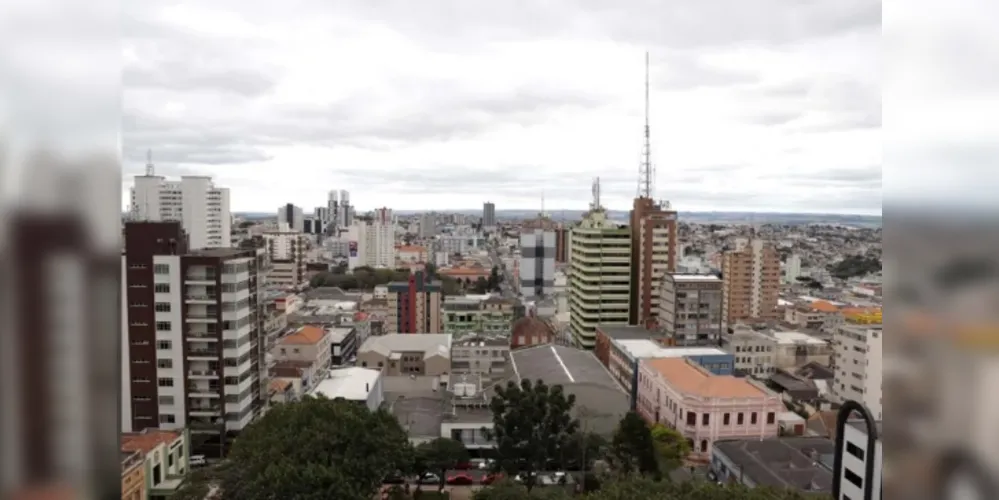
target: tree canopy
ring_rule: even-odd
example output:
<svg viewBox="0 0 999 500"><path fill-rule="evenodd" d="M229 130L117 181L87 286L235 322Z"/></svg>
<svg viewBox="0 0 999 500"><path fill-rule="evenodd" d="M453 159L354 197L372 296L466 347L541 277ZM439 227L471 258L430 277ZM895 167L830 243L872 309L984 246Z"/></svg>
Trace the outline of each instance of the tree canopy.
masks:
<svg viewBox="0 0 999 500"><path fill-rule="evenodd" d="M405 470L412 461L407 435L393 416L385 411L372 412L365 407L352 402L307 396L300 401L274 406L260 419L248 426L235 441L224 468L220 472L219 484L224 497L245 500L293 499L298 500L325 500L331 498L350 500L370 500L378 490L384 477L397 470Z"/></svg>
<svg viewBox="0 0 999 500"><path fill-rule="evenodd" d="M630 411L622 418L613 437L610 454L615 470L619 473L627 475L637 473L657 478L661 477L656 447L649 426L636 412Z"/></svg>
<svg viewBox="0 0 999 500"><path fill-rule="evenodd" d="M841 279L847 279L878 272L882 270L882 264L880 260L874 257L869 257L861 255L851 255L830 266L828 270L835 277Z"/></svg>
<svg viewBox="0 0 999 500"><path fill-rule="evenodd" d="M529 490L534 486L533 472L542 471L550 460L564 455L579 427L579 422L570 415L575 402L575 396L564 392L561 385L550 386L541 381L534 382L525 378L518 384L510 380L506 386L499 386L490 403L493 419L493 429L484 429L496 443L497 460L496 467L511 476L524 472L527 478L526 485Z"/></svg>
<svg viewBox="0 0 999 500"><path fill-rule="evenodd" d="M656 451L659 462L660 470L665 474L681 466L691 451L690 443L677 431L660 423L656 423L651 429L650 433L655 446Z"/></svg>
<svg viewBox="0 0 999 500"><path fill-rule="evenodd" d="M310 286L314 288L321 287L338 287L344 290L370 290L379 285L383 285L395 281L405 281L409 279L410 273L409 269L375 269L365 266L354 268L353 272L348 272L344 269L340 269L329 272L322 272L318 273L310 279Z"/></svg>
<svg viewBox="0 0 999 500"><path fill-rule="evenodd" d="M598 490L575 496L566 488L550 488L538 489L528 492L523 486L507 483L499 483L482 489L475 493L473 500L567 500L571 499L592 500L764 500L826 500L831 498L826 494L809 494L796 491L771 488L750 488L740 485L721 485L711 482L700 481L676 483L635 476L626 476L607 480Z"/></svg>
<svg viewBox="0 0 999 500"><path fill-rule="evenodd" d="M460 463L465 462L469 459L469 454L464 444L460 441L442 437L420 444L415 450L415 461L416 465L414 472L421 475L426 472L435 471L441 478L445 478L447 470L456 468ZM444 486L443 481L438 488L442 490Z"/></svg>

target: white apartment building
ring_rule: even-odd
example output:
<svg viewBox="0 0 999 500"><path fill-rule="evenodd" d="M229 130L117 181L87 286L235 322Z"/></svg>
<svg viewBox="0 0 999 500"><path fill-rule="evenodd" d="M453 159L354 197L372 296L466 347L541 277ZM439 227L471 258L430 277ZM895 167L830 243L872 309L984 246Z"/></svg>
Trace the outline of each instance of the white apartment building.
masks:
<svg viewBox="0 0 999 500"><path fill-rule="evenodd" d="M438 235L435 244L436 251L445 253L449 255L459 254L460 255L466 255L480 248L484 247L485 240L479 235L472 233L465 233L458 231L452 234Z"/></svg>
<svg viewBox="0 0 999 500"><path fill-rule="evenodd" d="M797 278L802 275L802 271L801 264L802 264L800 255L796 254L792 254L787 257L787 259L784 265L784 280L786 284L792 284L796 283Z"/></svg>
<svg viewBox="0 0 999 500"><path fill-rule="evenodd" d="M227 248L232 246L229 188L216 187L209 176L184 176L178 181L169 181L163 176L151 175L135 176L135 183L131 190L131 219L138 221L180 221L188 236L190 249L213 248Z"/></svg>
<svg viewBox="0 0 999 500"><path fill-rule="evenodd" d="M395 217L392 210L387 208L375 209L373 217L370 222L358 220L351 226L347 233L348 247L348 265L350 269L363 266L393 268L396 263L395 232Z"/></svg>
<svg viewBox="0 0 999 500"><path fill-rule="evenodd" d="M839 402L854 400L864 404L876 420L882 420L882 324L857 324L848 321L839 327L833 338L833 360L834 378L830 393Z"/></svg>
<svg viewBox="0 0 999 500"><path fill-rule="evenodd" d="M300 232L304 232L305 228L305 218L303 209L290 203L289 203L278 208L277 213L277 222L280 227L285 226L291 230Z"/></svg>
<svg viewBox="0 0 999 500"><path fill-rule="evenodd" d="M269 284L279 287L289 287L296 286L306 281L306 249L308 245L308 237L303 233L290 229L283 223L279 223L281 227L278 231L264 233L265 246L272 266L267 276Z"/></svg>

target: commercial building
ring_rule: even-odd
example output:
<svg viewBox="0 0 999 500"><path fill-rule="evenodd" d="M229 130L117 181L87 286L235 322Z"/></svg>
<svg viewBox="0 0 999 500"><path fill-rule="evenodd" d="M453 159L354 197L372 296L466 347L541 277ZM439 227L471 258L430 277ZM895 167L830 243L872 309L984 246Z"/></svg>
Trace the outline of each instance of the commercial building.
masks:
<svg viewBox="0 0 999 500"><path fill-rule="evenodd" d="M165 177L154 175L150 164L146 176L135 176L135 183L131 191L131 221L179 221L188 236L188 248L193 249L230 247L232 243L229 189L216 187L209 176L184 176L178 181L167 181Z"/></svg>
<svg viewBox="0 0 999 500"><path fill-rule="evenodd" d="M555 289L555 268L557 249L557 237L555 231L555 225L549 218L525 222L521 230L519 241L520 250L519 271L519 292L527 300L533 300L553 296Z"/></svg>
<svg viewBox="0 0 999 500"><path fill-rule="evenodd" d="M293 232L305 232L305 216L302 208L290 203L288 203L278 208L277 215L277 221L279 226L284 225Z"/></svg>
<svg viewBox="0 0 999 500"><path fill-rule="evenodd" d="M713 374L690 360L679 358L656 358L639 360L636 411L651 423L662 423L680 432L691 443L692 458L709 459L715 441L726 439L763 439L776 437L778 433L777 415L785 411L781 398L762 385L748 379Z"/></svg>
<svg viewBox="0 0 999 500"><path fill-rule="evenodd" d="M659 311L657 320L658 324L671 344L681 346L720 346L725 326L723 314L723 281L715 275L698 275L666 273L660 283Z"/></svg>
<svg viewBox="0 0 999 500"><path fill-rule="evenodd" d="M491 202L485 202L483 206L483 210L482 223L483 227L491 228L495 227L497 223L496 221L495 204Z"/></svg>
<svg viewBox="0 0 999 500"><path fill-rule="evenodd" d="M388 284L388 306L389 312L387 328L390 333L442 333L441 315L442 287L440 281L434 281L422 271L418 271L411 274L408 280L404 282L392 282Z"/></svg>
<svg viewBox="0 0 999 500"><path fill-rule="evenodd" d="M648 197L641 196L634 199L633 208L630 215L631 239L631 267L629 324L655 324L660 310L661 283L664 275L675 271L678 258L677 251L677 213L664 202L657 202Z"/></svg>
<svg viewBox="0 0 999 500"><path fill-rule="evenodd" d="M279 287L296 287L308 281L306 277L306 250L308 246L308 237L301 232L290 229L282 223L280 230L263 233L264 241L271 267L268 277L268 284Z"/></svg>
<svg viewBox="0 0 999 500"><path fill-rule="evenodd" d="M332 370L327 378L319 382L313 391L311 395L322 395L329 399L343 399L356 402L363 405L372 411L378 410L384 400L383 377L382 371L372 369L356 367L346 367Z"/></svg>
<svg viewBox="0 0 999 500"><path fill-rule="evenodd" d="M627 325L629 320L630 266L631 243L630 230L611 221L603 208L597 206L588 212L578 226L572 230L569 286L570 292L570 328L575 342L579 347L593 348L595 343L595 333L598 324L615 325Z"/></svg>
<svg viewBox="0 0 999 500"><path fill-rule="evenodd" d="M840 326L833 338L833 351L832 365L834 372L834 379L830 388L833 398L838 402L853 400L863 403L877 420L882 420L882 374L883 370L882 357L883 328L878 313L875 324L863 316L852 316L847 318L847 322Z"/></svg>
<svg viewBox="0 0 999 500"><path fill-rule="evenodd" d="M146 494L140 499L166 499L172 497L183 484L190 471L189 457L190 453L190 434L187 430L167 431L148 428L136 433L123 433L120 438L120 445L123 452L134 453L141 457L144 471Z"/></svg>
<svg viewBox="0 0 999 500"><path fill-rule="evenodd" d="M737 322L779 319L780 315L777 309L780 281L780 260L775 248L759 239L737 240L735 250L724 253L722 258L723 298L723 307L726 325L732 325Z"/></svg>
<svg viewBox="0 0 999 500"><path fill-rule="evenodd" d="M467 295L463 296L443 296L442 313L442 333L458 334L467 333L476 333L495 334L509 332L514 318L514 300L490 295Z"/></svg>
<svg viewBox="0 0 999 500"><path fill-rule="evenodd" d="M507 377L510 351L510 340L504 336L473 335L463 336L452 341L451 353L451 373L456 376L472 375L484 380L494 381Z"/></svg>
<svg viewBox="0 0 999 500"><path fill-rule="evenodd" d="M384 335L368 337L357 353L357 365L364 368L378 369L390 376L439 376L451 372L451 356L452 336L445 334L423 334L417 335L388 333Z"/></svg>
<svg viewBox="0 0 999 500"><path fill-rule="evenodd" d="M126 432L158 427L164 430L189 428L209 441L216 440L215 450L222 448L217 442L223 435L238 433L262 411L261 399L266 393L266 385L261 389L261 379L266 377L266 338L263 333L264 305L258 301L258 272L267 260L263 249L244 250L223 248L188 251L180 222L130 222L125 227L125 249L122 256L122 427Z"/></svg>

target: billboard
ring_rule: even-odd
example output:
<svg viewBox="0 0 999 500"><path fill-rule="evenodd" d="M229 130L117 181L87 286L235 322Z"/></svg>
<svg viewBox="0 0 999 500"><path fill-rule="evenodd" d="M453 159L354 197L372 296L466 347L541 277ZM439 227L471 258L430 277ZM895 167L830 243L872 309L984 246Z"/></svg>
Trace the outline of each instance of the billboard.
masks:
<svg viewBox="0 0 999 500"><path fill-rule="evenodd" d="M349 257L354 258L358 257L358 243L355 241L350 241L348 244L349 253Z"/></svg>

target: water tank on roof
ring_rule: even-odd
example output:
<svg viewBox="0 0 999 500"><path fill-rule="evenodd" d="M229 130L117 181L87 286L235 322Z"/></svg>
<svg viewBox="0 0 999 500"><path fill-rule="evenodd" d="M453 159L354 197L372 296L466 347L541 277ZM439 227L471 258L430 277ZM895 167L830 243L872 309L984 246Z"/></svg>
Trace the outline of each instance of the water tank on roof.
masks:
<svg viewBox="0 0 999 500"><path fill-rule="evenodd" d="M458 383L454 385L454 394L459 397L470 397L474 396L477 392L476 384L470 383Z"/></svg>

